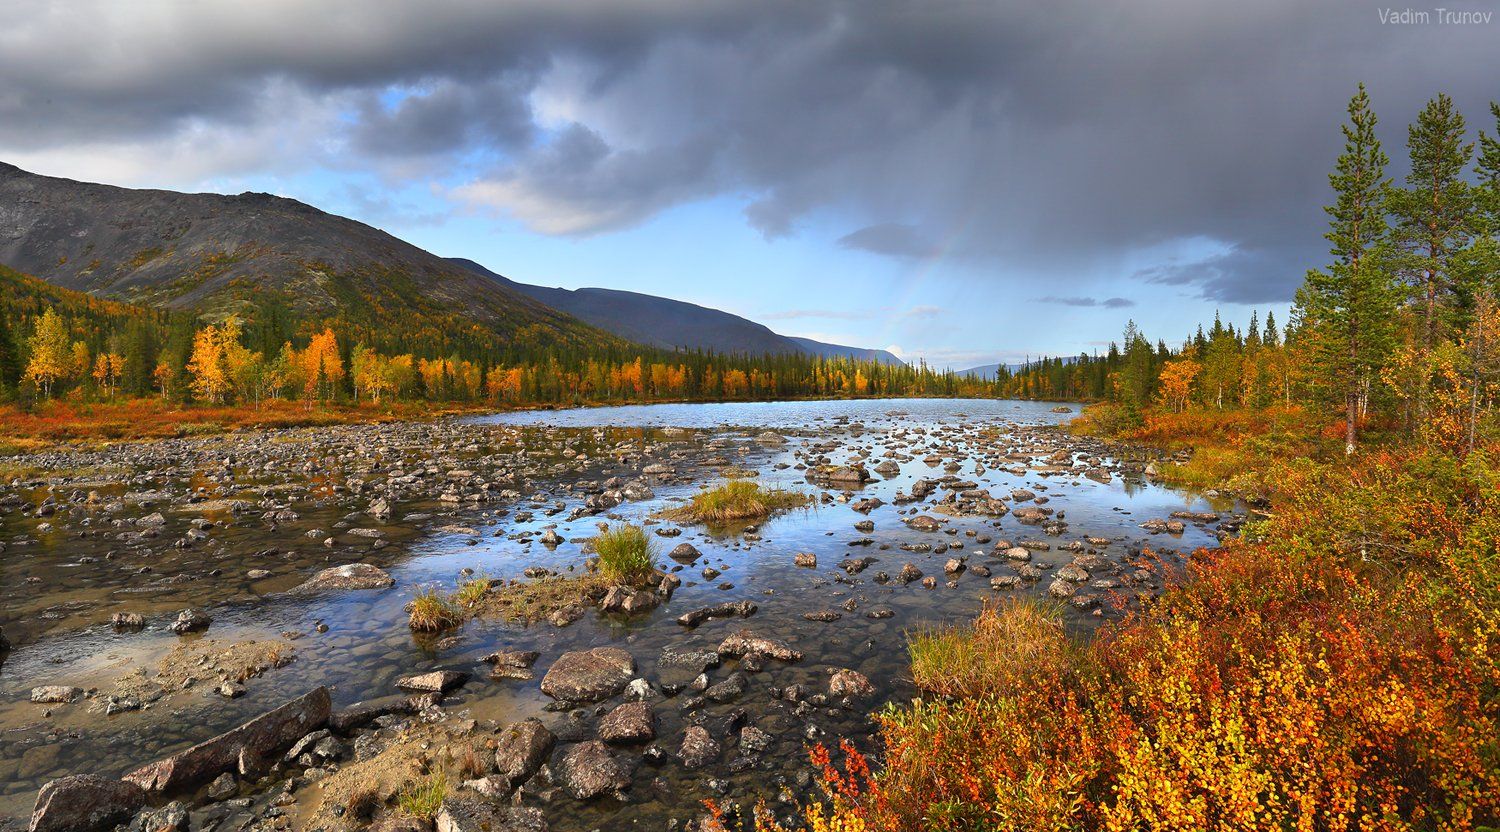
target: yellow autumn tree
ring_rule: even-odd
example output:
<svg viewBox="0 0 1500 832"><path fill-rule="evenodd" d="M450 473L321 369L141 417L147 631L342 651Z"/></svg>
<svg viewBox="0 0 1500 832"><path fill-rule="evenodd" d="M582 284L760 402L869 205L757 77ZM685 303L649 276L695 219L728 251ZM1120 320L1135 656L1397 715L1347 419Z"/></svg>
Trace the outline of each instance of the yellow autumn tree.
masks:
<svg viewBox="0 0 1500 832"><path fill-rule="evenodd" d="M53 309L48 308L36 322L34 333L29 340L30 356L24 375L26 379L34 383L42 390L44 398L50 398L54 384L69 375L72 359L66 327Z"/></svg>
<svg viewBox="0 0 1500 832"><path fill-rule="evenodd" d="M1158 396L1162 405L1174 412L1181 412L1186 409L1190 398L1192 385L1203 366L1193 359L1191 350L1181 358L1166 362L1162 367L1159 378Z"/></svg>
<svg viewBox="0 0 1500 832"><path fill-rule="evenodd" d="M331 398L336 384L344 378L344 366L339 354L336 336L330 328L313 337L307 349L301 353L301 366L304 378L304 391L309 407L314 400L325 401Z"/></svg>
<svg viewBox="0 0 1500 832"><path fill-rule="evenodd" d="M223 404L231 389L231 381L226 360L223 338L219 326L209 325L196 332L187 368L192 376L192 387L195 394L213 404Z"/></svg>

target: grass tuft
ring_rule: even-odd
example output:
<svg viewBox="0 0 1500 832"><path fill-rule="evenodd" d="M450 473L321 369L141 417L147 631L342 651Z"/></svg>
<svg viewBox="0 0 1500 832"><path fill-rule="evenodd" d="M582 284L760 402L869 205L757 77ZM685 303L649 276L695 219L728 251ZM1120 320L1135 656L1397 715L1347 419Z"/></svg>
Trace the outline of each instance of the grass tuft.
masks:
<svg viewBox="0 0 1500 832"><path fill-rule="evenodd" d="M446 777L440 770L420 783L410 785L398 795L398 807L405 813L415 818L431 819L437 814L447 794L448 785Z"/></svg>
<svg viewBox="0 0 1500 832"><path fill-rule="evenodd" d="M603 531L593 539L593 546L599 558L599 568L604 577L614 582L635 585L649 581L655 570L655 546L645 530L640 527L622 523Z"/></svg>
<svg viewBox="0 0 1500 832"><path fill-rule="evenodd" d="M462 609L470 609L477 605L489 590L493 583L491 579L484 577L479 577L462 583L459 587L449 598L450 602Z"/></svg>
<svg viewBox="0 0 1500 832"><path fill-rule="evenodd" d="M910 635L909 648L914 681L921 689L944 697L971 698L1023 693L1039 675L1054 676L1067 665L1075 650L1064 630L1060 607L1033 599L1012 599L1000 604L987 604L973 623L932 627Z"/></svg>
<svg viewBox="0 0 1500 832"><path fill-rule="evenodd" d="M665 517L676 521L721 523L765 518L777 511L800 507L809 503L809 497L799 492L779 488L763 487L757 483L746 480L729 480L720 486L699 492L687 504L664 512Z"/></svg>
<svg viewBox="0 0 1500 832"><path fill-rule="evenodd" d="M449 599L435 589L430 589L417 595L409 605L409 625L412 630L418 632L436 632L463 623L463 616Z"/></svg>

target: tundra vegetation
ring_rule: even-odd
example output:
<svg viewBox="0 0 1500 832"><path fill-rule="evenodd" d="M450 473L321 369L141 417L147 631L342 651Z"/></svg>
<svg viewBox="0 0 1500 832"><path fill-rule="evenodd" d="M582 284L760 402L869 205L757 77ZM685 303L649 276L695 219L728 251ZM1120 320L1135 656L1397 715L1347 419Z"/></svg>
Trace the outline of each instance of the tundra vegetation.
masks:
<svg viewBox="0 0 1500 832"><path fill-rule="evenodd" d="M851 744L810 751L820 787L791 826L809 830L1210 829L1467 830L1500 824L1500 439L1494 407L1500 380L1500 139L1483 130L1472 143L1465 121L1445 95L1431 100L1406 132L1409 172L1400 184L1389 178L1370 100L1361 86L1348 107L1344 150L1330 178L1330 264L1309 272L1285 330L1268 320L1239 330L1218 320L1176 349L1151 344L1133 324L1107 356L1033 367L1004 381L1013 394L1100 398L1075 428L1126 440L1194 447L1193 462L1159 472L1165 480L1238 492L1263 510L1240 536L1164 574L1165 592L1087 639L1069 636L1047 608L1019 603L988 608L970 626L917 632L911 638L912 675L924 697L880 713L878 767ZM764 832L788 828L763 805L753 821Z"/></svg>

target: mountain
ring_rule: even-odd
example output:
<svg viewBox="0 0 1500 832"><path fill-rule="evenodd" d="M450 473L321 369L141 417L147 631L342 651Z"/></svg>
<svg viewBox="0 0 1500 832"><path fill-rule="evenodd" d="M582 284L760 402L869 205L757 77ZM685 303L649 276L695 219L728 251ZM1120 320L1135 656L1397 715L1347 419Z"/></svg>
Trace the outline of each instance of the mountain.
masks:
<svg viewBox="0 0 1500 832"><path fill-rule="evenodd" d="M806 353L828 357L850 357L901 364L890 352L823 343L814 340L780 335L763 325L726 312L678 300L622 290L590 288L572 290L531 285L513 281L467 258L448 259L515 292L521 293L625 339L668 349L701 349L721 353L764 354Z"/></svg>
<svg viewBox="0 0 1500 832"><path fill-rule="evenodd" d="M904 365L903 361L891 352L885 350L854 347L827 343L801 337L789 336L787 337L806 352L827 357L851 357L862 360L873 361L891 365Z"/></svg>
<svg viewBox="0 0 1500 832"><path fill-rule="evenodd" d="M536 286L513 281L471 260L459 258L449 260L510 290L522 294L628 340L664 348L709 349L717 352L755 354L799 353L797 345L766 327L735 315L685 302L622 290L591 288L572 290Z"/></svg>
<svg viewBox="0 0 1500 832"><path fill-rule="evenodd" d="M509 346L620 346L620 340L533 299L367 225L289 199L262 193L226 195L123 188L37 175L0 162L0 263L66 289L139 305L217 315L239 312L249 317L273 308L298 321L334 319L380 343L437 342L499 348Z"/></svg>

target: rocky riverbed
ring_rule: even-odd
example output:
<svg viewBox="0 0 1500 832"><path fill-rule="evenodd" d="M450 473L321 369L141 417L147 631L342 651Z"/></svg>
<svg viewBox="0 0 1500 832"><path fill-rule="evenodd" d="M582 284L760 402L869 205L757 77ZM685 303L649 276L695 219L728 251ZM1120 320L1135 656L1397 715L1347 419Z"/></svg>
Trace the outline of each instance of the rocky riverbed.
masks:
<svg viewBox="0 0 1500 832"><path fill-rule="evenodd" d="M1034 403L915 400L601 409L449 421L263 432L31 455L6 460L21 475L0 488L0 629L9 643L0 670L0 828L291 829L423 828L400 810L427 791L447 794L434 811L438 829L687 828L710 797L727 806L788 800L808 787L804 750L810 742L871 737L870 711L909 696L903 634L915 626L966 619L987 599L1025 594L1054 598L1082 633L1160 587L1160 567L1239 529L1235 506L1160 489L1144 473L1156 456L1070 436L1055 426L1071 416ZM403 609L417 593L492 578L491 602L584 573L601 522L644 523L658 544L662 584L651 591L601 595L527 617L491 611L441 633L412 634ZM661 520L664 510L725 477L744 477L809 494L811 506L745 525L705 526Z"/></svg>

